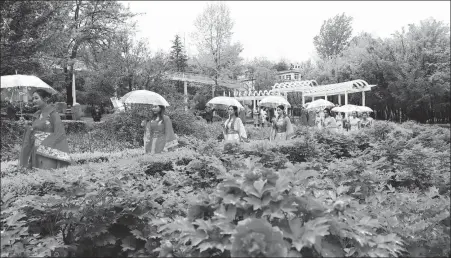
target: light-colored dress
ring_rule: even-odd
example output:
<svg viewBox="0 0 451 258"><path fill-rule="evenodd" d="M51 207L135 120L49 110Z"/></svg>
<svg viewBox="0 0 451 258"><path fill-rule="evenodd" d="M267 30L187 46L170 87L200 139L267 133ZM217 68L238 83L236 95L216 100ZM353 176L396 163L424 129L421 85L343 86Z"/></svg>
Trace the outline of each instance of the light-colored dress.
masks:
<svg viewBox="0 0 451 258"><path fill-rule="evenodd" d="M293 136L294 132L291 122L287 115L279 118L275 118L273 121L273 129L275 132L275 137L273 133L271 133L271 137L270 140L273 140L277 142L280 141L284 141L289 139Z"/></svg>
<svg viewBox="0 0 451 258"><path fill-rule="evenodd" d="M267 121L266 122L267 113L266 111L262 109L260 112L261 122L262 126L265 126Z"/></svg>
<svg viewBox="0 0 451 258"><path fill-rule="evenodd" d="M69 149L64 127L58 113L52 106L48 106L41 110L37 111L33 116L33 121L31 127L26 131L19 159L19 165L25 167L31 168L32 167L44 169L54 169L69 166L72 160L69 154Z"/></svg>
<svg viewBox="0 0 451 258"><path fill-rule="evenodd" d="M154 119L146 123L146 129L144 138L145 148L145 152L150 154L161 153L164 149L166 144L176 140L176 137L173 131L172 122L168 116L164 115L162 120L158 119Z"/></svg>
<svg viewBox="0 0 451 258"><path fill-rule="evenodd" d="M360 119L356 117L350 117L349 120L350 127L350 131L356 131L358 130L358 126L360 121Z"/></svg>
<svg viewBox="0 0 451 258"><path fill-rule="evenodd" d="M342 116L338 115L336 119L337 129L338 131L342 131L343 129L343 120Z"/></svg>
<svg viewBox="0 0 451 258"><path fill-rule="evenodd" d="M317 115L315 118L315 123L318 128L318 129L322 129L323 127L323 120L321 116Z"/></svg>
<svg viewBox="0 0 451 258"><path fill-rule="evenodd" d="M330 116L326 118L325 118L323 122L323 126L325 129L336 130L337 128L337 124L335 118L334 118Z"/></svg>
<svg viewBox="0 0 451 258"><path fill-rule="evenodd" d="M225 121L224 126L224 142L236 142L238 143L243 140L247 138L247 134L244 126L240 118L239 117L235 117L233 118L229 118Z"/></svg>

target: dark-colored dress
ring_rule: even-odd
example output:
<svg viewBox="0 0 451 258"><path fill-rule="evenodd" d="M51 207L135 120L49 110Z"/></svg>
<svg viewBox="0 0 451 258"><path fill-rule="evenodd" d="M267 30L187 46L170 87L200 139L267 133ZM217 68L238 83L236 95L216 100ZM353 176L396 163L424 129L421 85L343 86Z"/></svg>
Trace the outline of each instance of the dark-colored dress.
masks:
<svg viewBox="0 0 451 258"><path fill-rule="evenodd" d="M205 111L205 116L204 116L207 122L209 123L213 122L213 114L214 110L208 110L210 111Z"/></svg>
<svg viewBox="0 0 451 258"><path fill-rule="evenodd" d="M64 127L59 115L52 106L48 106L41 110L37 111L33 116L32 126L28 128L25 134L21 151L19 158L19 165L25 167L31 168L32 167L44 169L54 169L68 166L71 162L71 159L69 155L69 149Z"/></svg>
<svg viewBox="0 0 451 258"><path fill-rule="evenodd" d="M94 110L93 112L92 110L92 117L94 121L95 122L99 122L101 119L101 112L99 111Z"/></svg>

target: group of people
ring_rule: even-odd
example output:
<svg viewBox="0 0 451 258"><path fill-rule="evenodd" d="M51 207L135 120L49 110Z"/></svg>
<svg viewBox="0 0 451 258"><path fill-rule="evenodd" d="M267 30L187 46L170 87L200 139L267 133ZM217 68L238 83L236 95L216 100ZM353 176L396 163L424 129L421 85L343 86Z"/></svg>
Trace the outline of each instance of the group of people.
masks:
<svg viewBox="0 0 451 258"><path fill-rule="evenodd" d="M59 115L54 106L48 104L51 94L44 90L38 89L33 93L32 103L38 110L33 116L31 124L25 124L26 130L19 158L19 165L25 167L35 167L45 169L53 169L68 166L71 162L67 138L65 132L64 126ZM160 153L167 149L177 138L173 130L171 119L165 114L165 106L154 105L140 125L145 127L144 140L144 151L151 154ZM269 122L271 129L269 137L271 141L284 141L290 139L294 133L292 125L284 106L280 105L275 110L275 114L267 120L267 112L262 106L258 112L254 112L254 125L259 126ZM336 119L332 117L329 109L324 109L322 118L318 113L317 126L323 128L352 131L371 126L372 120L367 113L363 113L361 118L357 118L357 113L352 113L350 117L346 119L340 114ZM228 117L222 125L225 142L238 142L247 141L247 134L237 106L228 106ZM100 110L95 108L93 116L98 122Z"/></svg>
<svg viewBox="0 0 451 258"><path fill-rule="evenodd" d="M344 113L338 113L335 119L332 115L330 109L324 109L322 113L320 112L317 113L315 121L317 127L321 129L323 128L328 129L339 131L356 131L362 128L367 128L372 126L373 122L373 118L369 117L368 112L363 112L359 118L357 112L352 112L350 116L346 118Z"/></svg>
<svg viewBox="0 0 451 258"><path fill-rule="evenodd" d="M230 106L228 109L229 118L227 119L223 125L223 131L225 142L236 142L247 141L247 134L244 125L242 121L238 115L238 107L234 106ZM277 116L272 119L271 124L270 140L275 141L282 141L290 139L293 136L294 132L291 122L285 111L285 107L283 105L279 105L276 109ZM266 118L266 112L262 107L257 115L254 112L254 125L259 126L260 124L264 125Z"/></svg>

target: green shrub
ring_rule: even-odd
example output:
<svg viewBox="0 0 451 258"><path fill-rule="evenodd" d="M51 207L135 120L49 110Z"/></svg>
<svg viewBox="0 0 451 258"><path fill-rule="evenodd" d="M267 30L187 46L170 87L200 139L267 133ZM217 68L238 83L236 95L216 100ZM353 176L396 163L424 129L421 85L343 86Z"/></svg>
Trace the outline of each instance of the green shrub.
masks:
<svg viewBox="0 0 451 258"><path fill-rule="evenodd" d="M318 198L308 195L300 195L294 194L306 185L305 180L313 174L292 168L279 172L265 168L257 164L248 163L247 168L225 176L224 181L217 186L217 191L192 204L187 217L173 220L166 218L154 221L153 225L157 226L165 243L158 250L163 257L173 256L270 257L304 256L353 255L364 256L374 254L381 256L400 255L403 250L403 241L394 234L376 234L376 230L380 227L378 221L358 211L359 205L345 194L347 189L343 187L335 188L331 199L324 203L322 197ZM340 241L345 238L349 241Z"/></svg>
<svg viewBox="0 0 451 258"><path fill-rule="evenodd" d="M62 120L63 124L64 125L66 134L83 133L87 133L90 128L90 126L89 124L88 126L86 121L67 120Z"/></svg>
<svg viewBox="0 0 451 258"><path fill-rule="evenodd" d="M24 125L17 121L5 120L2 120L0 124L1 140L1 162L9 160L17 159L20 152L20 147L23 141L25 130Z"/></svg>
<svg viewBox="0 0 451 258"><path fill-rule="evenodd" d="M56 252L78 257L130 255L150 255L157 246L154 246L156 231L149 223L156 217L177 216L188 208L184 202L185 198L198 199L199 191L193 192L191 187L174 188L169 191L165 183L168 179L160 181L151 176L146 175L145 171L149 164L168 161L175 162L181 157L189 157L194 153L183 149L179 154L171 153L131 158L100 164L89 164L54 170L27 170L22 173L13 173L2 175L2 256L16 255L25 256L57 256Z"/></svg>

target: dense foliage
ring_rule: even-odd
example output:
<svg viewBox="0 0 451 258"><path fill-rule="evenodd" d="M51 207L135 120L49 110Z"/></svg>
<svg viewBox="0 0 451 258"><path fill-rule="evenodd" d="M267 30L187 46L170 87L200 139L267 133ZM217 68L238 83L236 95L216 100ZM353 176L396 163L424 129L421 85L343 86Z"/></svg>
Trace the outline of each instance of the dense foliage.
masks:
<svg viewBox="0 0 451 258"><path fill-rule="evenodd" d="M449 173L450 133L447 129L410 122L399 125L388 122L376 122L374 128L347 135L335 134L310 128L296 128L296 138L287 143L271 143L262 139L253 127L248 129L254 137L251 142L240 145L223 145L212 135L180 137L178 149L154 156L142 155L142 149L101 151L83 151L73 154L75 164L69 168L50 171L18 169L15 162L2 162L1 212L2 256L109 256L113 255L174 257L201 256L252 257L297 256L445 256L450 254L450 177Z"/></svg>

